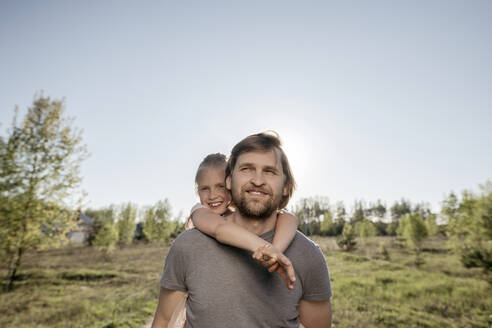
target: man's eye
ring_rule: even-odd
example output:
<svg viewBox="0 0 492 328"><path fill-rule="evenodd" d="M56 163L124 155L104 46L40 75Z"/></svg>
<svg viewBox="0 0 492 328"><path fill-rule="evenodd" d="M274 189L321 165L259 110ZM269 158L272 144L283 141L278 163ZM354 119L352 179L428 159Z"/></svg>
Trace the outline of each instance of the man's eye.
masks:
<svg viewBox="0 0 492 328"><path fill-rule="evenodd" d="M218 188L221 189L225 189L225 185L219 185Z"/></svg>
<svg viewBox="0 0 492 328"><path fill-rule="evenodd" d="M271 170L266 170L266 173L270 175L274 175L277 173L275 171Z"/></svg>
<svg viewBox="0 0 492 328"><path fill-rule="evenodd" d="M248 167L244 167L240 169L240 171L245 172L251 169Z"/></svg>

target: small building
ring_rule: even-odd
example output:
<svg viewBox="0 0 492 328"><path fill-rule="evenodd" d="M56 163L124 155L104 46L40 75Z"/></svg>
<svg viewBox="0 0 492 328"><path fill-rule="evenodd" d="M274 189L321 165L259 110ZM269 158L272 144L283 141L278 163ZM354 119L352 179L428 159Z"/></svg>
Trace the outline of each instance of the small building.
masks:
<svg viewBox="0 0 492 328"><path fill-rule="evenodd" d="M78 218L78 222L79 230L70 232L67 235L68 240L73 243L83 243L87 242L89 235L89 231L90 231L93 220L89 217L83 213L80 213Z"/></svg>

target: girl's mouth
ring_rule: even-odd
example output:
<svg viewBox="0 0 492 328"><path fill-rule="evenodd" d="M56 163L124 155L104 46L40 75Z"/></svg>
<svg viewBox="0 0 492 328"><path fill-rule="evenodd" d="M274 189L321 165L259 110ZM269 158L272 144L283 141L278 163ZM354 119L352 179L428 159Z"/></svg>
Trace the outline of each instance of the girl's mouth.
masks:
<svg viewBox="0 0 492 328"><path fill-rule="evenodd" d="M214 209L219 207L223 204L222 200L221 202L214 202L208 203L209 207L212 209Z"/></svg>

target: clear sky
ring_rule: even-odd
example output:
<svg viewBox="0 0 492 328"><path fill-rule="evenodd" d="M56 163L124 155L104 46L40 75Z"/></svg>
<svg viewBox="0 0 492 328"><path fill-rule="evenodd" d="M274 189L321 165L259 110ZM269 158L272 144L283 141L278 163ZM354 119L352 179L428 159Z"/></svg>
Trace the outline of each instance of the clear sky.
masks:
<svg viewBox="0 0 492 328"><path fill-rule="evenodd" d="M92 156L83 163L83 187L88 193L86 203L93 207L130 201L143 205L168 197L176 214L181 209L187 211L197 199L194 193L194 175L201 158L212 152L229 153L234 144L247 135L269 129L277 130L283 140L298 183L293 204L301 197L322 196L351 205L355 199L394 201L404 197L414 202L428 201L436 211L444 195L452 190L474 189L492 176L492 1L262 1L0 1L0 118L2 135L10 124L16 103L24 114L35 93L44 90L44 94L56 99L65 97L68 114L76 118L75 125L84 129L83 137Z"/></svg>

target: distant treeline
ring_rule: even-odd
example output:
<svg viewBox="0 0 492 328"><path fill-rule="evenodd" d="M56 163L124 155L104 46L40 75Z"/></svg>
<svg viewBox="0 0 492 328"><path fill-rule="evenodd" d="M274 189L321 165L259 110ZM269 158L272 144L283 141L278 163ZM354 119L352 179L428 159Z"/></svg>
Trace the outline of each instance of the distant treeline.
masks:
<svg viewBox="0 0 492 328"><path fill-rule="evenodd" d="M353 225L358 235L375 236L395 236L402 218L410 214L415 214L422 218L429 230L433 234L437 233L439 229L438 222L444 223L445 219L438 214L432 212L429 205L425 203L420 203L412 204L411 201L403 198L399 201L394 202L392 206L388 208L385 202L378 200L374 203L367 203L363 200L356 200L351 208L347 209L342 201L338 202L334 205L331 205L328 198L324 197L311 197L301 199L291 210L300 220L299 230L308 235L335 236L341 235L345 225L349 224ZM452 192L449 197L456 197ZM443 227L441 225L441 232L444 233Z"/></svg>
<svg viewBox="0 0 492 328"><path fill-rule="evenodd" d="M327 197L310 197L299 200L290 210L299 218L299 230L307 235L335 236L340 249L349 251L357 246L356 238L362 241L372 236L399 236L416 254L418 258L422 241L429 236L440 234L449 238L450 244L466 267L481 267L489 271L492 267L492 182L480 186L480 192L463 191L459 196L452 192L448 194L442 202L442 207L440 213L433 213L428 204L422 203L412 204L409 200L403 199L395 202L388 208L382 200L367 204L364 200L356 200L349 211L341 201L332 206ZM171 207L167 199L141 209L130 203L98 209L89 209L85 211L86 221L87 243L100 249L108 255L117 244L124 245L139 241L168 243L184 229L184 222L172 217ZM136 217L139 210L143 221L136 223Z"/></svg>
<svg viewBox="0 0 492 328"><path fill-rule="evenodd" d="M467 190L458 195L451 191L443 200L440 213L433 213L428 205L424 203L413 204L408 200L402 199L393 203L389 210L383 201L367 204L362 200L357 200L349 213L342 202L338 202L335 206L331 206L327 198L319 197L301 199L293 209L300 222L299 229L307 235L313 235L336 236L339 247L344 250L349 251L356 247L356 236L362 241L369 237L376 236L398 236L416 253L416 260L418 264L422 243L428 236L440 234L448 238L449 244L466 268L481 267L487 272L492 272L492 182L487 181L484 185L480 185L478 194Z"/></svg>
<svg viewBox="0 0 492 328"><path fill-rule="evenodd" d="M112 205L97 209L87 209L80 214L80 227L84 236L82 241L103 251L109 255L116 245L128 245L134 242L153 242L168 243L180 233L184 230L184 223L180 222L179 218L172 218L171 207L168 200L166 199L157 202L155 205L140 208L136 205L129 202L121 205ZM137 215L140 211L143 221L136 223Z"/></svg>
<svg viewBox="0 0 492 328"><path fill-rule="evenodd" d="M410 200L402 199L394 203L388 210L385 204L379 200L375 203L367 205L364 200L356 200L352 208L348 211L343 202L337 202L335 206L330 205L328 197L311 197L301 199L289 210L299 218L299 230L307 235L336 236L341 235L345 225L350 224L354 226L358 235L377 236L395 236L401 220L407 214L418 214L425 222L432 234L437 233L440 227L441 233L445 233L444 225L438 226L437 222L438 214L432 212L426 203L411 204ZM173 219L170 202L166 199L151 206L139 207L131 202L118 205L112 205L96 209L87 209L82 212L85 217L83 227L87 234L85 240L90 246L97 246L111 241L115 244L129 244L135 241L160 242L167 243L185 229L180 217ZM457 200L456 196L452 192L450 196ZM137 217L141 219L137 224Z"/></svg>

